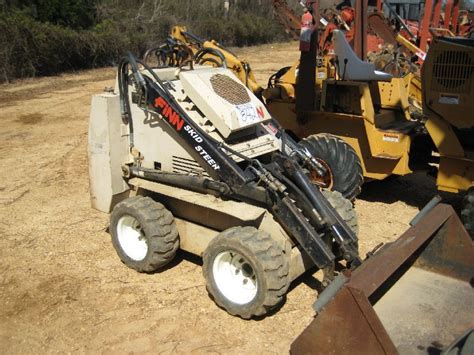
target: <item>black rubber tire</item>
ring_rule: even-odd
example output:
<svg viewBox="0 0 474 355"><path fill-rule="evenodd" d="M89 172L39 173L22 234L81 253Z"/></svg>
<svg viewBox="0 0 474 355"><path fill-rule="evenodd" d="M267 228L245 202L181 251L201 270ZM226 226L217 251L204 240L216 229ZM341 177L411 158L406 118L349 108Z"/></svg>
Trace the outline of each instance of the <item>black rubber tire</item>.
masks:
<svg viewBox="0 0 474 355"><path fill-rule="evenodd" d="M110 220L110 229L113 245L118 255L124 264L133 269L139 272L153 272L169 263L174 257L179 246L179 238L173 215L161 204L148 197L136 196L127 199L121 202L114 207ZM146 255L143 259L138 261L131 258L127 254L122 248L119 241L117 230L117 226L121 218L128 215L135 218L139 224L148 247Z"/></svg>
<svg viewBox="0 0 474 355"><path fill-rule="evenodd" d="M230 314L239 316L245 319L249 319L254 316L263 316L282 302L290 284L289 273L289 256L268 233L258 230L253 227L233 227L222 232L210 242L203 255L203 272L207 285L207 290L218 306L224 309ZM234 303L221 292L216 284L213 269L214 262L217 256L226 251L233 251L244 257L251 266L256 276L257 292L255 296L250 302L243 304Z"/></svg>
<svg viewBox="0 0 474 355"><path fill-rule="evenodd" d="M474 354L474 331L471 331L471 332L466 338L462 347L462 349L460 349L460 355L470 355Z"/></svg>
<svg viewBox="0 0 474 355"><path fill-rule="evenodd" d="M473 239L474 237L474 189L472 186L466 194L463 200L463 206L461 212L461 218L466 229Z"/></svg>
<svg viewBox="0 0 474 355"><path fill-rule="evenodd" d="M344 197L353 202L360 192L364 180L362 167L360 159L355 151L351 146L341 139L335 136L328 134L318 134L307 137L299 142L301 146L307 148L311 155L325 162L331 170L332 176L332 183L331 190L339 191Z"/></svg>
<svg viewBox="0 0 474 355"><path fill-rule="evenodd" d="M332 191L327 189L323 189L322 193L331 205L338 213L344 220L355 234L357 236L359 231L358 218L355 210L351 201L343 197L339 191Z"/></svg>

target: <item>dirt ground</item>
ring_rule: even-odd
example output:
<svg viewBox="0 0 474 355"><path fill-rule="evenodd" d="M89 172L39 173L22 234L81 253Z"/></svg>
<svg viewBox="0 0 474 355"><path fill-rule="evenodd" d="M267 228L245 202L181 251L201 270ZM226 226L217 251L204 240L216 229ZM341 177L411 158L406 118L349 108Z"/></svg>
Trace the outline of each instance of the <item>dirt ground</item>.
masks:
<svg viewBox="0 0 474 355"><path fill-rule="evenodd" d="M0 353L88 352L125 353L286 353L293 339L309 324L313 316L311 307L316 297L314 275L307 275L294 283L282 308L274 314L261 320L246 321L229 315L215 305L206 292L199 259L182 253L169 268L153 275L139 274L123 265L116 255L107 232L108 215L90 209L88 183L87 132L91 95L114 85L115 67L53 77L24 80L0 87ZM362 255L379 243L391 241L407 229L408 223L434 193L434 180L421 174L366 184L356 206L360 223L360 243ZM292 43L248 48L237 51L251 62L260 82L264 85L270 74L297 58L296 45Z"/></svg>

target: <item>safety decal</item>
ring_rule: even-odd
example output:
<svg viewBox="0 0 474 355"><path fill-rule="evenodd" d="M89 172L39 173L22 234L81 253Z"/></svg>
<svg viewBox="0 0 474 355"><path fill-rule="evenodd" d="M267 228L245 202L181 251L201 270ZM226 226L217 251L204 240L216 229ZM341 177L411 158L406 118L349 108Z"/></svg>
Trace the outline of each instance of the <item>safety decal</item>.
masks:
<svg viewBox="0 0 474 355"><path fill-rule="evenodd" d="M395 143L398 143L400 141L400 137L398 135L394 134L392 134L384 133L383 137L383 141Z"/></svg>

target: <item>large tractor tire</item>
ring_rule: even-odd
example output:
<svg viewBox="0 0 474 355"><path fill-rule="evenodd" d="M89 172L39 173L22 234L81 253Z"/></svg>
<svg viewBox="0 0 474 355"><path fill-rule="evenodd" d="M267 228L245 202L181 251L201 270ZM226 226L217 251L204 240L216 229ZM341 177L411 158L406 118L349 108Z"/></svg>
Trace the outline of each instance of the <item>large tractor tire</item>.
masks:
<svg viewBox="0 0 474 355"><path fill-rule="evenodd" d="M322 193L331 205L348 225L357 237L359 231L358 220L356 212L351 202L347 199L343 197L339 191L334 191L323 189Z"/></svg>
<svg viewBox="0 0 474 355"><path fill-rule="evenodd" d="M203 255L203 273L206 280L208 291L218 305L231 314L247 319L256 316L263 316L282 302L290 284L289 271L289 257L269 234L251 227L233 227L221 233L211 241Z"/></svg>
<svg viewBox="0 0 474 355"><path fill-rule="evenodd" d="M463 206L461 212L461 218L468 233L474 238L474 187L471 187L464 197L463 202Z"/></svg>
<svg viewBox="0 0 474 355"><path fill-rule="evenodd" d="M298 144L306 149L328 169L328 175L322 179L317 176L314 172L310 172L312 181L321 187L340 192L348 200L353 201L361 191L361 187L363 182L363 173L360 159L355 151L351 146L341 139L335 136L328 134L318 134L307 137Z"/></svg>
<svg viewBox="0 0 474 355"><path fill-rule="evenodd" d="M131 268L141 272L153 272L164 266L173 259L179 246L179 240L178 233L173 216L164 206L148 197L136 196L127 199L116 205L111 215L110 229L112 237L112 242L115 249L122 262Z"/></svg>

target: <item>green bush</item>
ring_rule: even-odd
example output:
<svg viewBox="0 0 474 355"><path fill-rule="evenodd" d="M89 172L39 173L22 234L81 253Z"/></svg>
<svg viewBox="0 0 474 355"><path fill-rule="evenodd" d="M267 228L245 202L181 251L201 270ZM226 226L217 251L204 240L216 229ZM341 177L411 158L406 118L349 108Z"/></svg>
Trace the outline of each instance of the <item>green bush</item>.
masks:
<svg viewBox="0 0 474 355"><path fill-rule="evenodd" d="M94 6L97 1L93 0L35 0L35 10L36 16L33 17L40 22L47 22L62 26L69 27L75 29L86 29L94 25L95 10Z"/></svg>
<svg viewBox="0 0 474 355"><path fill-rule="evenodd" d="M259 44L286 38L283 30L276 19L271 18L271 1L241 0L233 7L225 19L221 1L161 0L159 9L156 2L145 0L41 0L27 1L16 1L16 5L5 9L0 6L0 81L8 81L15 78L57 74L65 71L83 69L115 64L128 50L140 56L149 48L162 42L173 25L186 25L189 31L204 39L214 39L226 46L243 46ZM98 4L95 18L91 15L93 6Z"/></svg>
<svg viewBox="0 0 474 355"><path fill-rule="evenodd" d="M21 77L32 77L40 75L51 75L70 70L84 69L114 64L123 53L127 47L134 49L132 44L123 37L114 26L105 26L97 31L87 30L77 31L48 23L41 23L19 12L0 18L0 80L5 81Z"/></svg>

